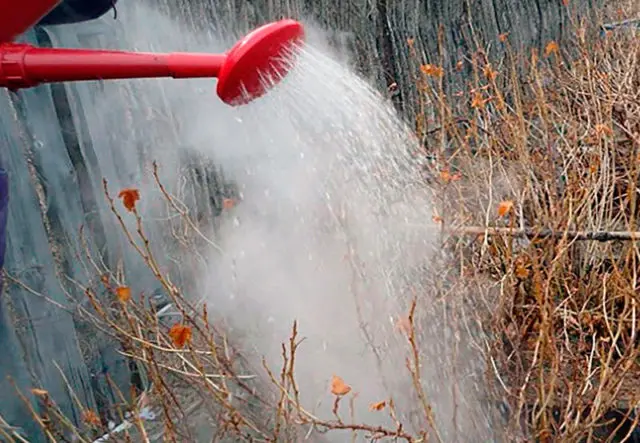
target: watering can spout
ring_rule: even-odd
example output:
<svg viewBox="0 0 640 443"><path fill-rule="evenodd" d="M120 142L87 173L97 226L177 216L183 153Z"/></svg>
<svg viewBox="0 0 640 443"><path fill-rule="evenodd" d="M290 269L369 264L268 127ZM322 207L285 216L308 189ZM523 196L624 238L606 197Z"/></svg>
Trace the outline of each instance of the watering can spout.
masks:
<svg viewBox="0 0 640 443"><path fill-rule="evenodd" d="M164 77L183 78L218 78L217 94L226 103L233 105L243 104L263 95L266 91L265 77L276 83L288 72L291 64L289 58L291 48L304 39L304 30L301 24L293 20L281 20L260 27L243 38L225 54L192 53L173 53L165 54L95 50L52 48L40 48L25 44L11 43L0 44L0 86L12 89L28 88L43 83L71 81Z"/></svg>
<svg viewBox="0 0 640 443"><path fill-rule="evenodd" d="M163 54L157 53L53 48L41 48L26 44L7 44L0 46L0 86L15 90L32 87L43 83L76 81L163 77L183 78L218 77L220 70L226 59L225 55L215 54L177 53Z"/></svg>

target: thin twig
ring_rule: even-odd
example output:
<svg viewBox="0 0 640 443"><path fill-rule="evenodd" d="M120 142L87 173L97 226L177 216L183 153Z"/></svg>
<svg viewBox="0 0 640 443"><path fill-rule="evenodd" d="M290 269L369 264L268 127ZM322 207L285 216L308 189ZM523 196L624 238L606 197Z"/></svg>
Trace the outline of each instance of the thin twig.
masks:
<svg viewBox="0 0 640 443"><path fill-rule="evenodd" d="M541 229L535 228L514 229L505 227L462 227L449 229L449 232L453 234L478 235L508 235L521 238L567 238L568 240L605 242L610 241L636 241L640 240L640 232L635 231L556 231L545 228Z"/></svg>

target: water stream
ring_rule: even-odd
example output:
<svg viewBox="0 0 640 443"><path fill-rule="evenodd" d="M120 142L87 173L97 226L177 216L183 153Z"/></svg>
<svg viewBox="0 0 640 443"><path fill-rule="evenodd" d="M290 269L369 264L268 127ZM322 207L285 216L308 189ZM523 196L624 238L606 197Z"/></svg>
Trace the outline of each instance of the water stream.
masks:
<svg viewBox="0 0 640 443"><path fill-rule="evenodd" d="M451 380L452 365L456 363L461 378L476 378L482 369L478 356L451 356L454 331L438 317L445 313L427 279L436 243L430 195L421 180L421 165L416 142L389 103L339 61L346 58L330 50L322 33L310 24L310 46L302 52L292 74L268 96L248 106L232 110L212 97L212 83L166 81L109 85L102 94L93 97L96 102L88 123L103 128L110 147L98 149L102 166L111 164L107 157L138 162L137 174L125 175L121 164L117 168L121 186L144 186L149 161L156 158L170 183L180 183L179 172L172 167L183 148L215 162L238 188L239 203L220 217L215 239L223 252L212 248L206 264L197 275L199 296L236 337L242 337L242 348L257 361L264 355L272 366L280 365L280 342L287 340L293 320L299 321L301 335L306 338L299 354L297 372L304 401L322 415L330 414L332 398L327 389L332 374L338 374L360 394L355 415L364 422L381 425L389 419L369 410L369 404L393 397L401 417L418 428L425 424L416 418L418 407L412 382L405 366L406 340L395 324L407 312L411 296L418 293L421 313L418 334L423 361L422 379L446 442L471 434L480 441L490 434L475 384ZM229 44L214 33L196 35L144 6L125 8L120 44L140 50L220 50ZM120 117L126 108L129 134L113 130L112 118ZM170 110L171 131L161 117L160 109ZM454 394L453 384L459 384L460 393ZM127 103L114 105L111 97Z"/></svg>

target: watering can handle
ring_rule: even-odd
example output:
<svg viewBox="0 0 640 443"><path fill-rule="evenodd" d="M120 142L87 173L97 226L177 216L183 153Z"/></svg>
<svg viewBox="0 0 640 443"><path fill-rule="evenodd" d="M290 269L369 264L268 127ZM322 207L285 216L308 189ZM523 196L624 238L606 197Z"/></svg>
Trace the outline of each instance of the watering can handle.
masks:
<svg viewBox="0 0 640 443"><path fill-rule="evenodd" d="M48 13L54 9L60 2L60 0L28 0L24 1L10 0L0 0L0 43L10 42L33 26Z"/></svg>

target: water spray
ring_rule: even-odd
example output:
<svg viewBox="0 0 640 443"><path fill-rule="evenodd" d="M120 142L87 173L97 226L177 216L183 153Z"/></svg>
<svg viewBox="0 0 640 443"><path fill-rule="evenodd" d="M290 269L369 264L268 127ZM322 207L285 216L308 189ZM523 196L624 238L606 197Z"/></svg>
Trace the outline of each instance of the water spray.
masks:
<svg viewBox="0 0 640 443"><path fill-rule="evenodd" d="M230 50L222 54L198 53L152 53L100 50L52 48L40 48L29 44L15 43L8 41L34 24L59 2L50 0L29 1L30 8L16 5L13 0L0 0L0 29L8 30L0 34L0 86L13 90L32 87L43 83L77 81L168 77L181 79L190 78L217 78L216 94L226 103L234 106L244 104L265 94L269 85L274 85L286 75L291 67L290 54L292 48L304 40L304 28L299 22L289 19L269 23L256 29L237 42Z"/></svg>

